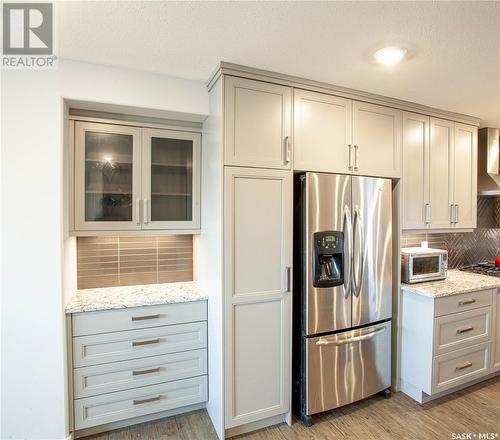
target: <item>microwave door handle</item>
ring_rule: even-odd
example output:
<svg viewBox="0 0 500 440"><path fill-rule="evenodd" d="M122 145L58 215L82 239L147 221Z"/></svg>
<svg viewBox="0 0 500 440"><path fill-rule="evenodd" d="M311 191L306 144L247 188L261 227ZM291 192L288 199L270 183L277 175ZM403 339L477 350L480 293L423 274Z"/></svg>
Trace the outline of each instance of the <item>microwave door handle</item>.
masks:
<svg viewBox="0 0 500 440"><path fill-rule="evenodd" d="M352 221L349 206L345 204L344 211L343 231L344 233L344 297L347 298L350 294L352 282L353 251L352 225ZM346 250L346 242L347 244L347 253Z"/></svg>

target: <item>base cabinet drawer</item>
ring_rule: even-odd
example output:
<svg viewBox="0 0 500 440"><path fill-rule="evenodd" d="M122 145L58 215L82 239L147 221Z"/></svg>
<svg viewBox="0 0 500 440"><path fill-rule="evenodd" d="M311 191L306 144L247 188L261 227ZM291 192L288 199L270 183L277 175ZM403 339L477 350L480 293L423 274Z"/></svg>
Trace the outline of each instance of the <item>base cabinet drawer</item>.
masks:
<svg viewBox="0 0 500 440"><path fill-rule="evenodd" d="M203 348L207 347L207 322L194 322L194 323L174 325L137 330L73 337L73 364L75 368L140 358Z"/></svg>
<svg viewBox="0 0 500 440"><path fill-rule="evenodd" d="M74 398L81 398L151 385L203 375L207 374L207 349L201 349L158 356L154 356L138 359L79 368L73 370Z"/></svg>
<svg viewBox="0 0 500 440"><path fill-rule="evenodd" d="M207 320L207 301L195 301L190 302L150 306L77 313L72 315L72 336L78 336L146 328Z"/></svg>
<svg viewBox="0 0 500 440"><path fill-rule="evenodd" d="M434 355L438 355L484 342L488 342L491 337L491 307L485 307L465 312L442 316L435 319L434 330Z"/></svg>
<svg viewBox="0 0 500 440"><path fill-rule="evenodd" d="M481 377L489 372L490 350L490 343L488 342L452 352L435 357L433 363L433 386L432 392L435 393L445 390Z"/></svg>
<svg viewBox="0 0 500 440"><path fill-rule="evenodd" d="M438 298L435 301L434 316L440 316L474 309L492 305L492 300L493 290L483 290L481 291L477 291L444 297Z"/></svg>
<svg viewBox="0 0 500 440"><path fill-rule="evenodd" d="M202 376L124 391L112 393L74 400L75 424L75 430L83 429L95 426L181 407L207 401L207 376Z"/></svg>

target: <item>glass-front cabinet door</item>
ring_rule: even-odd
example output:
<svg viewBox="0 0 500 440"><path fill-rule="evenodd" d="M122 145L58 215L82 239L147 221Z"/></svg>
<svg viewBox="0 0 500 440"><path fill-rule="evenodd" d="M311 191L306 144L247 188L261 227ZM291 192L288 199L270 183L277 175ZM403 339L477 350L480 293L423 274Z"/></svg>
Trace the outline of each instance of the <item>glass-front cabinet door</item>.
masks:
<svg viewBox="0 0 500 440"><path fill-rule="evenodd" d="M200 177L201 135L197 133L158 129L143 129L142 180L143 220L143 229L200 229Z"/></svg>
<svg viewBox="0 0 500 440"><path fill-rule="evenodd" d="M74 200L75 230L126 230L141 229L140 216L141 170L141 128L99 123L75 122L75 175L74 185L75 195Z"/></svg>

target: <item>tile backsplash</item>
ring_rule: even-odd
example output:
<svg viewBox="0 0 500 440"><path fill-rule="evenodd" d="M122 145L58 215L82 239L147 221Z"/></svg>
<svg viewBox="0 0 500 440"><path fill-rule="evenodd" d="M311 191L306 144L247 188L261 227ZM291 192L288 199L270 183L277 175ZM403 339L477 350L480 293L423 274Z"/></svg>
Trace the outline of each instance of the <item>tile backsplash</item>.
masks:
<svg viewBox="0 0 500 440"><path fill-rule="evenodd" d="M457 268L478 263L484 261L492 261L496 255L500 255L500 229L499 225L500 213L500 199L496 198L488 198L480 197L478 200L478 218L477 227L473 232L461 233L431 233L421 232L417 233L403 232L401 247L420 246L421 241L427 240L429 243L429 247L443 249L447 250L449 255L449 268Z"/></svg>
<svg viewBox="0 0 500 440"><path fill-rule="evenodd" d="M193 235L173 235L165 236L77 237L77 283L79 289L128 285L161 283L193 280Z"/></svg>

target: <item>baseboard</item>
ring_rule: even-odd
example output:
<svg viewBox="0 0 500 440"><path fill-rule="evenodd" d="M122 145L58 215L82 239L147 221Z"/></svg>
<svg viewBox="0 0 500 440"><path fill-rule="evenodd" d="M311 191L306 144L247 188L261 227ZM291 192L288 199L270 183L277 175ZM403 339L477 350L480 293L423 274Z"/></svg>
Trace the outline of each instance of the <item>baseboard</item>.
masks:
<svg viewBox="0 0 500 440"><path fill-rule="evenodd" d="M74 431L71 435L72 437L66 440L70 440L101 433L118 429L125 427L147 422L182 414L200 410L206 408L206 402L200 403L183 407L147 415L120 421Z"/></svg>
<svg viewBox="0 0 500 440"><path fill-rule="evenodd" d="M230 428L225 430L225 438L230 438L239 435L244 434L261 429L271 426L279 424L285 423L284 416L287 414L281 414L276 416L271 417L261 420L241 425L236 427Z"/></svg>
<svg viewBox="0 0 500 440"><path fill-rule="evenodd" d="M402 380L401 381L401 391L419 403L423 404L467 388L471 386L482 382L497 376L500 375L500 371L497 371L471 381L465 384L461 384L449 389L440 392L432 395L429 395L410 384Z"/></svg>

